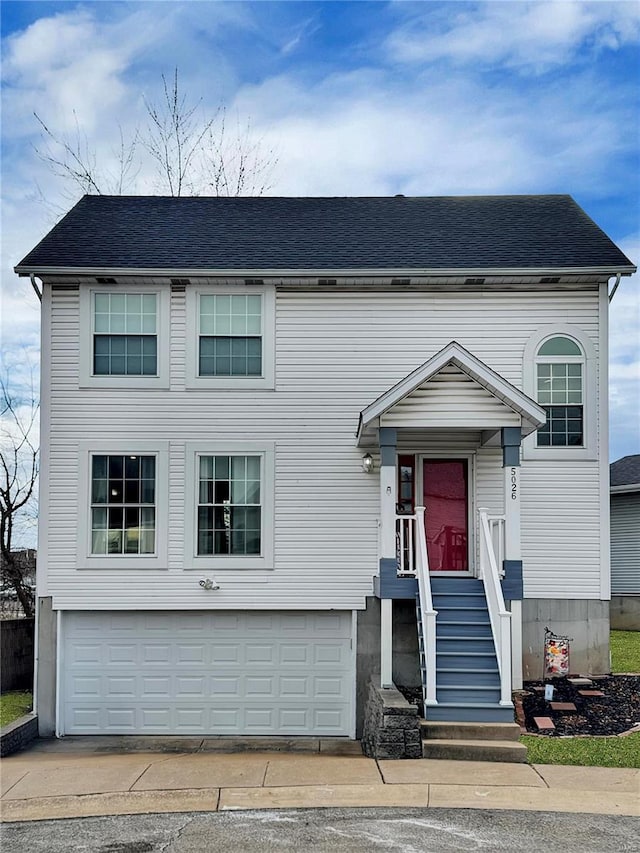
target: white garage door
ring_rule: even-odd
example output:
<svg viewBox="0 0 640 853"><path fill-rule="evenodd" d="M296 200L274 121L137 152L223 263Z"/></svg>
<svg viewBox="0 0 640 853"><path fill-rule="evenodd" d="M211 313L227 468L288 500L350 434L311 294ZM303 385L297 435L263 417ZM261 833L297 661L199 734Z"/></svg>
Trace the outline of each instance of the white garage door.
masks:
<svg viewBox="0 0 640 853"><path fill-rule="evenodd" d="M350 612L206 612L64 612L63 619L61 730L67 734L153 734L350 735L352 728L352 693L354 681Z"/></svg>

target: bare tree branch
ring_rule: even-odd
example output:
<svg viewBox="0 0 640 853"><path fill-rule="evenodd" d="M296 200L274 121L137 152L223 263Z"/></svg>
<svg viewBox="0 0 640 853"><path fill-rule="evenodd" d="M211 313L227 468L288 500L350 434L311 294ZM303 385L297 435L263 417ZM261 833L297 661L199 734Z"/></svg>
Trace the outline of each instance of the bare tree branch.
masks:
<svg viewBox="0 0 640 853"><path fill-rule="evenodd" d="M34 614L33 592L25 576L24 551L16 550L14 540L16 523L33 509L38 478L38 448L33 440L39 409L32 380L30 396L25 400L19 401L11 393L8 380L0 377L0 417L2 425L0 436L0 564L3 587L8 584L13 589L27 617Z"/></svg>

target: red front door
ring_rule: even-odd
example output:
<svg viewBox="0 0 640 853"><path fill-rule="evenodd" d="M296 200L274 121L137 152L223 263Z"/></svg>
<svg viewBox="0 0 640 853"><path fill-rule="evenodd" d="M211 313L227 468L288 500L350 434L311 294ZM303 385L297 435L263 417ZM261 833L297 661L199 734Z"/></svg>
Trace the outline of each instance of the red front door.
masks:
<svg viewBox="0 0 640 853"><path fill-rule="evenodd" d="M430 571L468 571L468 461L460 459L432 459L423 461L423 497L425 509L425 528Z"/></svg>

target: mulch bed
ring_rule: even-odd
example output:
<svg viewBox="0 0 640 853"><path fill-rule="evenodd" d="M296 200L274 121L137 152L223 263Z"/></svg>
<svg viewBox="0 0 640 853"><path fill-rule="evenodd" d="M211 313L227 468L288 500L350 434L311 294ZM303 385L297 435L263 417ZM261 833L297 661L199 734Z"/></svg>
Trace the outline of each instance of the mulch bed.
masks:
<svg viewBox="0 0 640 853"><path fill-rule="evenodd" d="M528 732L551 737L590 735L616 735L626 732L640 723L640 675L614 675L594 678L591 685L574 685L565 677L525 683L524 690L519 693L517 705L521 702L524 715L524 724ZM549 702L545 701L543 690L534 688L544 688L546 684L552 684L554 688L553 702L571 702L577 707L575 712L558 711L552 709ZM422 698L421 688L397 687L409 702L421 708ZM555 727L553 731L540 731L534 721L534 717L550 717ZM580 690L601 691L605 696L580 696ZM518 714L519 722L523 722Z"/></svg>
<svg viewBox="0 0 640 853"><path fill-rule="evenodd" d="M613 675L593 679L593 685L573 685L566 677L526 683L521 695L526 731L550 737L586 735L617 735L627 731L640 722L640 675ZM576 711L563 711L553 710L549 702L545 701L544 692L535 688L544 688L545 684L551 684L555 687L553 701L574 703ZM540 732L533 717L550 717L556 729L549 732ZM594 691L602 691L604 696L582 696L579 691Z"/></svg>

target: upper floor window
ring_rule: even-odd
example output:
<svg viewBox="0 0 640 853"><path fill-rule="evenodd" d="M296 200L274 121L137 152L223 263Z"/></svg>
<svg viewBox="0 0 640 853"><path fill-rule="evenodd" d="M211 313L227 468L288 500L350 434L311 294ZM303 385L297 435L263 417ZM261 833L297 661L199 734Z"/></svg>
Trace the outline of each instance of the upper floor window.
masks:
<svg viewBox="0 0 640 853"><path fill-rule="evenodd" d="M156 293L94 293L93 330L93 373L97 376L157 376L157 302Z"/></svg>
<svg viewBox="0 0 640 853"><path fill-rule="evenodd" d="M200 455L199 468L197 534L197 554L201 556L236 555L261 555L261 457L257 455Z"/></svg>
<svg viewBox="0 0 640 853"><path fill-rule="evenodd" d="M249 286L239 285L208 285L187 287L187 329L194 330L187 343L187 366L186 386L191 389L272 389L274 385L275 363L275 288L271 285L253 285Z"/></svg>
<svg viewBox="0 0 640 853"><path fill-rule="evenodd" d="M523 390L546 411L547 422L522 442L523 459L554 460L598 460L598 407L603 393L597 382L606 382L606 352L600 352L600 358L604 360L602 372L598 370L598 358L594 338L575 325L560 323L541 327L531 335L524 348L523 373Z"/></svg>
<svg viewBox="0 0 640 853"><path fill-rule="evenodd" d="M79 442L79 463L77 487L77 566L84 569L167 569L169 479L168 472L168 442L131 440L99 441L93 440Z"/></svg>
<svg viewBox="0 0 640 853"><path fill-rule="evenodd" d="M199 302L199 376L216 376L231 377L262 376L262 294L206 294L202 293Z"/></svg>
<svg viewBox="0 0 640 853"><path fill-rule="evenodd" d="M119 284L108 286L80 286L80 306L79 331L80 347L78 371L80 388L109 388L114 389L169 388L170 340L170 289L166 286Z"/></svg>
<svg viewBox="0 0 640 853"><path fill-rule="evenodd" d="M153 555L155 551L156 516L155 511L156 483L156 457L151 455L94 454L91 459L91 555L132 554Z"/></svg>
<svg viewBox="0 0 640 853"><path fill-rule="evenodd" d="M584 355L582 349L573 339L563 336L548 338L538 349L536 359L536 376L537 400L547 412L547 423L537 431L537 447L582 447L584 443Z"/></svg>

